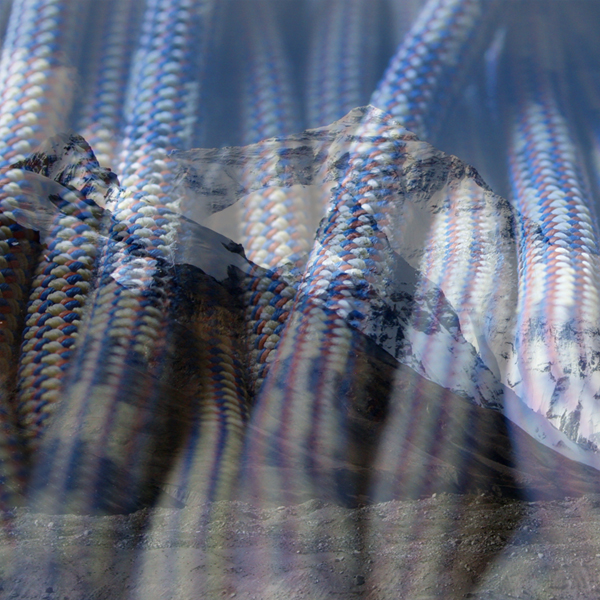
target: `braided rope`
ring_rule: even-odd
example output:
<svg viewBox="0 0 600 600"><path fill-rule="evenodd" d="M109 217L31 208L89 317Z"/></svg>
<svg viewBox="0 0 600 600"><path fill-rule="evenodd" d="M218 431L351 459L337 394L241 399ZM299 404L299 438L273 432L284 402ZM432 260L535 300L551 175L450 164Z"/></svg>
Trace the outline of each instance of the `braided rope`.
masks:
<svg viewBox="0 0 600 600"><path fill-rule="evenodd" d="M79 12L68 3L51 0L28 1L15 0L10 13L0 59L0 169L6 170L12 163L23 159L40 142L64 124L71 105L73 88L73 71L68 65L73 35L73 21ZM2 500L22 475L14 463L19 457L16 434L12 429L15 419L13 406L9 406L9 395L12 395L16 370L16 353L25 305L38 252L37 233L19 226L14 222L12 211L19 207L21 195L27 190L27 184L13 174L4 172L0 179L0 409L3 430L0 453L6 483L2 487Z"/></svg>
<svg viewBox="0 0 600 600"><path fill-rule="evenodd" d="M516 266L510 258L515 250L509 233L512 229L511 210L504 200L491 194L475 183L474 179L465 179L449 191L429 230L420 267L423 274L424 289L432 284L442 290L459 317L461 334L477 351L486 365L500 379L505 380L507 365L507 351L514 334L514 306L516 302L516 291L513 284L517 277ZM430 350L426 353L434 360L435 352ZM456 366L462 362L457 357Z"/></svg>
<svg viewBox="0 0 600 600"><path fill-rule="evenodd" d="M461 64L477 26L485 12L490 9L489 4L478 0L429 0L424 7L404 40L399 47L386 72L372 96L370 103L390 113L408 129L416 133L420 139L427 139L433 129L437 127L442 114L445 94Z"/></svg>
<svg viewBox="0 0 600 600"><path fill-rule="evenodd" d="M170 273L178 224L177 210L179 199L174 193L173 169L168 155L169 149L186 147L191 141L196 108L197 90L194 40L197 36L199 7L191 0L152 0L146 5L138 49L134 57L125 108L126 126L120 168L124 191L115 202L108 242L99 259L97 287L90 300L90 312L83 325L80 350L74 361L61 410L62 427L48 432L46 448L53 448L59 439L59 452L45 455L44 469L54 475L49 484L59 490L56 502L68 486L69 502L73 510L83 510L115 501L109 496L116 494L126 506L134 506L143 495L150 473L158 467L153 462L161 430L168 425L158 416L166 400L158 383L168 367L168 322ZM76 429L66 437L64 422L72 422ZM100 462L112 465L109 469L100 467ZM65 477L75 478L67 485ZM75 473L70 465L77 463Z"/></svg>
<svg viewBox="0 0 600 600"><path fill-rule="evenodd" d="M598 230L590 209L590 194L577 148L557 97L550 73L533 66L532 57L518 60L516 80L518 84L516 96L517 109L513 121L509 154L510 177L517 218L519 287L517 346L520 376L516 373L515 380L523 379L519 392L529 406L555 420L556 426L574 440L589 438L599 427L594 395L600 381L596 335L599 312L598 267Z"/></svg>
<svg viewBox="0 0 600 600"><path fill-rule="evenodd" d="M248 68L244 82L243 105L243 136L246 143L258 142L263 139L288 135L300 129L293 100L288 62L273 17L264 2L257 2L246 12L248 19ZM266 187L249 194L242 200L240 208L240 240L249 259L258 265L270 269L291 262L301 262L309 251L311 241L309 200L305 191L297 188L276 188ZM295 290L271 270L257 269L243 282L249 354L248 358L249 382L253 394L258 394L268 370L268 365L276 350ZM243 175L248 184L262 178L267 183L272 166L266 155L259 171L251 170Z"/></svg>
<svg viewBox="0 0 600 600"><path fill-rule="evenodd" d="M101 169L89 145L84 140L74 140L74 149L64 148L65 153L73 152L73 166L56 176L56 181L79 193L79 200L61 203L63 214L58 217L45 241L48 247L42 254L33 280L20 359L17 409L21 429L29 440L30 450L39 443L39 438L62 393L61 385L72 355L82 315L95 270L101 211L94 208L96 202L103 206L107 199L116 197L116 190L109 174ZM131 43L130 29L138 6L132 1L102 5L102 15L109 26L87 69L94 73L80 110L79 126L92 144L102 152L101 160L105 163L113 161L122 115L122 110L129 58L127 50Z"/></svg>
<svg viewBox="0 0 600 600"><path fill-rule="evenodd" d="M192 314L185 322L190 332L191 346L186 349L187 358L183 359L197 383L191 393L190 426L177 462L169 476L167 489L171 488L184 495L186 504L200 504L204 502L231 498L239 470L245 427L248 420L249 405L246 382L244 343L238 332L243 328L243 313L234 297L206 275L195 273L186 287L186 294L192 293L194 298Z"/></svg>
<svg viewBox="0 0 600 600"><path fill-rule="evenodd" d="M243 136L245 143L253 143L266 138L286 136L300 129L299 121L295 114L290 76L282 42L279 37L272 15L263 2L256 2L248 12L248 57L249 65L244 82L243 107ZM295 189L283 191L279 189L273 190L267 188L251 194L242 201L241 210L240 239L250 260L267 268L274 268L287 261L297 260L308 252L311 243L309 225L310 213L306 195ZM244 176L249 180L263 177L263 172L251 172ZM268 171L268 165L264 165L264 172Z"/></svg>
<svg viewBox="0 0 600 600"><path fill-rule="evenodd" d="M386 127L367 121L350 147L349 165L341 182L334 188L331 205L317 235L317 242L311 254L273 365L255 406L249 434L248 453L250 466L271 465L276 456L278 485L258 476L253 484L259 497L275 487L276 501L288 501L296 496L311 497L336 466L345 461L348 407L344 406L346 395L354 377L360 377L360 370L353 367L360 343L356 333L347 324L368 319L371 308L370 302L384 294L390 267L391 253L386 236L388 201L398 183L393 174L398 165L381 168L380 155L397 152L407 133L393 123ZM380 169L381 177L374 181L369 167Z"/></svg>
<svg viewBox="0 0 600 600"><path fill-rule="evenodd" d="M60 50L67 46L66 33L70 25L69 6L54 0L41 0L35 3L16 1L11 12L0 61L0 168L5 168L25 157L34 147L64 123L70 106L72 87L72 73L60 58ZM0 219L4 245L2 249L2 283L6 288L2 290L2 302L5 308L0 331L0 366L3 373L11 371L14 340L30 281L30 272L34 265L37 252L36 235L16 225L11 218L11 211L19 205L20 182L4 176L0 184Z"/></svg>
<svg viewBox="0 0 600 600"><path fill-rule="evenodd" d="M251 391L254 397L258 396L268 372L269 367L276 356L280 340L291 311L297 291L297 282L272 271L263 272L260 268L257 275L250 273L245 277L243 302L246 308L245 312L248 352L248 378Z"/></svg>
<svg viewBox="0 0 600 600"><path fill-rule="evenodd" d="M117 193L117 183L114 174L101 168L88 144L79 136L66 141L62 154L71 156L70 162L53 177L54 181L65 186L64 191L67 195L58 206L62 212L54 221L45 241L46 245L33 278L19 362L19 379L17 391L17 410L20 428L30 443L30 450L34 450L32 442L39 437L62 394L60 388L72 354L84 308L94 273L102 211L96 203L104 204L106 199ZM29 171L40 172L38 155L34 155L19 166ZM49 154L42 153L45 160ZM59 158L54 154L51 159Z"/></svg>

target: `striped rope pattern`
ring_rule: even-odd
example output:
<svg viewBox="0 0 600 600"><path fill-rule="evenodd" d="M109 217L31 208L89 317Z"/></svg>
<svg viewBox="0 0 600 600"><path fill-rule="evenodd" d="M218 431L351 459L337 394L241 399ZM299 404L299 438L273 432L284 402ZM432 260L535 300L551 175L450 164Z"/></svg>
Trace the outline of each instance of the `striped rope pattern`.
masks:
<svg viewBox="0 0 600 600"><path fill-rule="evenodd" d="M67 63L73 43L73 24L79 12L78 8L56 0L44 0L34 1L17 0L13 3L7 26L0 62L0 168L5 169L13 163L24 159L41 141L64 125L71 105L73 88L73 71ZM22 324L22 316L38 254L37 233L19 226L13 219L12 211L19 207L21 194L28 188L27 183L4 172L0 181L0 405L2 435L0 455L5 483L2 487L2 500L14 492L24 473L15 463L19 455L17 435L13 428L15 423L14 406L9 406L9 398L12 394L16 372L16 355Z"/></svg>
<svg viewBox="0 0 600 600"><path fill-rule="evenodd" d="M519 293L517 346L522 396L531 407L554 420L557 427L574 439L588 439L600 425L593 397L600 381L597 342L594 335L600 315L598 281L598 230L590 208L591 195L581 167L582 162L556 93L550 73L534 66L530 56L520 60L516 66L517 96L509 152L509 167L517 221L519 270Z"/></svg>
<svg viewBox="0 0 600 600"><path fill-rule="evenodd" d="M248 27L248 70L244 80L243 109L243 137L246 144L253 143L266 138L286 136L301 129L294 105L288 62L271 13L263 1L254 4L247 9ZM251 194L242 201L241 212L240 239L250 260L267 268L274 268L288 261L298 261L308 252L312 240L309 229L309 208L305 195L299 190L271 190L267 187ZM251 181L264 177L263 172L251 172L246 174L246 178ZM268 172L269 166L264 164L264 173Z"/></svg>
<svg viewBox="0 0 600 600"><path fill-rule="evenodd" d="M15 2L10 17L0 63L0 168L5 168L25 157L40 142L64 124L70 106L72 89L72 73L61 59L61 50L65 52L68 45L68 34L71 23L69 6L57 1L46 0L35 3ZM4 177L0 184L0 217L4 246L2 250L2 291L3 317L0 332L0 365L4 374L11 371L19 317L26 299L30 281L30 275L35 263L37 251L34 234L19 227L11 219L11 210L19 206L20 182Z"/></svg>
<svg viewBox="0 0 600 600"><path fill-rule="evenodd" d="M280 340L290 314L297 292L298 282L294 278L282 276L278 273L261 269L252 269L244 280L244 299L248 352L248 374L250 389L254 398L258 395L266 378L270 365L276 356Z"/></svg>
<svg viewBox="0 0 600 600"><path fill-rule="evenodd" d="M250 486L261 499L280 504L336 491L335 500L362 499L357 482L340 474L346 466L371 468L373 455L357 456L355 423L370 416L366 388L373 385L367 335L415 372L445 387L442 391L402 378L381 445L388 449L382 465L393 469L401 491L426 489L424 474L406 469L404 449L413 441L434 457L440 456L439 441L433 433L438 419L469 437L470 421L447 411L452 390L481 405L498 408L498 378L574 440L595 450L597 419L598 228L575 134L551 74L524 62L517 67L516 113L510 131L509 165L518 230L519 286L516 310L510 210L467 176L424 216L401 210L405 147L415 139L390 120L366 121L338 167L344 173L328 196L328 210L303 275L298 272L311 245L311 223L304 196L285 187L286 170L294 161L263 155L260 172L245 173L256 191L245 200L242 235L252 261L235 281L243 291L195 272L191 281L182 278L175 249L181 241L180 205L169 149L189 146L197 128L206 26L212 2L197 0L149 0L139 40L134 1L103 5L106 27L98 27L97 59L84 86L76 87L71 62L87 61L81 16L94 13L94 2L18 0L8 21L0 69L0 388L0 511L20 502L28 458L37 459L37 446L56 406L60 415L42 443L33 489L35 508L66 511L131 511L154 502L161 487L163 507L176 495L190 507L169 515L169 544L178 545L185 530L205 547L224 547L229 541L223 531L210 532L215 513L199 504L234 497L244 458L257 476ZM426 136L437 128L448 91L472 40L474 27L490 20L483 2L437 0L412 31L377 96L400 123ZM245 108L250 141L296 131L298 124L285 130L291 94L282 74L287 64L270 14L259 3L250 15L252 63ZM366 54L331 50L360 44L358 0L350 0L330 23L336 42L321 40L324 53L311 59L326 66L312 91L321 86L321 112L357 93L357 64ZM189 551L173 552L132 594L151 596L168 577L172 596L187 595L231 585L228 557L210 558L213 580L189 575ZM382 338L397 326L381 320L382 310L402 308L393 298L396 254L409 238L423 244L415 311L395 328L406 336L397 347ZM40 141L66 125L77 90L88 90L76 121L100 152L98 161L85 141L72 137L65 162L45 163L55 150L29 156ZM25 228L36 183L61 213L46 231L39 227L46 249L39 254L38 233ZM114 164L124 122L123 190L102 164ZM104 566L117 564L110 543L78 556ZM311 535L312 524L277 531L287 543ZM350 524L344 533L360 548L358 528ZM314 585L315 596L333 587L333 578ZM81 584L91 594L101 586L90 579ZM59 528L50 546L73 532ZM462 449L449 449L460 466ZM68 576L53 573L63 589ZM516 360L508 349L516 338ZM30 451L21 462L23 440ZM178 312L188 300L189 316ZM129 62L135 40L140 48Z"/></svg>
<svg viewBox="0 0 600 600"><path fill-rule="evenodd" d="M391 2L389 8L392 19L392 43L396 45L400 44L427 0L404 0L401 2Z"/></svg>
<svg viewBox="0 0 600 600"><path fill-rule="evenodd" d="M375 35L376 15L371 3L360 0L345 2L336 0L316 4L313 8L313 17L317 22L316 30L312 38L307 69L307 88L305 101L308 127L325 126L341 118L354 108L366 104L370 90L368 92L368 75L372 72L376 49L374 43ZM324 213L330 200L329 186L325 185L321 193L321 217Z"/></svg>
<svg viewBox="0 0 600 600"><path fill-rule="evenodd" d="M120 169L124 190L115 203L108 242L100 258L96 289L90 301L91 307L81 335L81 349L73 364L72 375L66 388L61 416L62 426L48 432L45 458L40 469L54 474L50 486L58 491L50 501L67 503L76 511L99 508L114 501L110 496L116 494L126 506L134 506L144 494L150 474L157 468L153 463L161 432L167 426L158 415L168 408L168 395L161 392L160 382L168 367L168 328L171 275L170 270L178 224L178 197L174 194L172 169L167 155L170 149L185 147L191 142L197 94L194 40L199 32L196 8L191 0L151 0L146 7L138 50L134 58L125 112L127 124ZM73 422L74 430L66 437L64 422Z"/></svg>
<svg viewBox="0 0 600 600"><path fill-rule="evenodd" d="M101 211L96 205L104 206L105 201L116 198L116 178L101 168L86 140L78 139L61 149L67 155L72 154L71 165L55 175L54 179L75 193L79 191L79 200L61 204L63 214L58 216L45 242L48 247L42 254L33 280L19 365L17 405L19 425L33 450L47 424L47 420L61 396L61 385L72 355L82 315L95 271ZM130 0L122 3L105 3L100 8L105 27L97 28L103 34L90 62L84 66L91 74L87 93L81 101L79 127L91 144L101 152L100 159L106 165L113 161L122 118L122 111L132 37L129 30L135 31L136 4ZM52 160L64 160L66 157L52 156ZM35 167L24 165L26 169L35 171Z"/></svg>
<svg viewBox="0 0 600 600"><path fill-rule="evenodd" d="M32 442L40 436L61 395L60 388L72 354L84 308L94 273L99 231L103 212L98 206L117 193L118 183L114 174L100 167L89 145L80 137L71 137L60 150L69 158L66 166L53 175L53 180L64 186L67 196L56 206L62 211L54 221L45 241L47 248L43 250L32 284L19 362L19 377L17 393L17 410L19 425L24 436ZM24 169L50 176L47 168L39 170L38 155L34 155L20 166ZM43 158L57 159L60 165L66 157L59 157L52 151L42 153Z"/></svg>
<svg viewBox="0 0 600 600"><path fill-rule="evenodd" d="M197 505L207 501L230 499L236 485L243 443L243 436L249 413L249 402L243 340L239 333L243 327L243 312L235 297L209 277L200 273L194 273L187 279L186 294L194 297L192 315L184 320L191 341L185 352L184 361L197 383L190 395L190 426L178 459L168 478L166 489L172 489L182 495L187 505Z"/></svg>
<svg viewBox="0 0 600 600"><path fill-rule="evenodd" d="M264 2L257 2L246 13L248 24L248 69L244 79L243 110L243 137L246 143L253 143L268 138L285 136L301 130L294 103L288 62L273 16ZM244 174L247 185L261 178L267 187L250 193L242 200L240 210L240 239L249 260L266 269L272 269L291 262L299 265L304 261L311 245L309 198L304 189L271 187L267 183L272 168L266 156L260 170L253 169ZM254 395L259 392L276 349L296 291L274 272L259 268L254 270L243 282L249 354L248 359L249 384Z"/></svg>
<svg viewBox="0 0 600 600"><path fill-rule="evenodd" d="M66 389L58 390L72 351L86 291L91 285L101 212L92 201L106 201L108 177L84 146L77 167L55 179L70 191L57 222L41 263L37 262L37 234L17 225L12 218L27 195L27 177L14 168L0 183L0 365L6 378L15 376L15 356L25 304L30 299L19 375L18 410L26 436L38 437L51 404L65 393L65 420L83 425L52 460L60 435L47 442L43 464L58 473L74 455L83 456L76 479L82 491L102 468L86 462L80 443L121 473L141 473L122 492L142 484L144 466L136 458L152 453L153 443L142 436L124 442L126 430L158 427L153 410L168 410L161 385L167 384L171 347L167 331L171 318L175 244L179 229L179 199L174 192L174 164L167 151L190 145L197 117L200 63L195 25L207 15L210 2L149 0L137 52L133 58L127 98L120 95L128 68L126 46L134 37L121 25L135 21L133 3L114 3L114 28L107 28L90 82L91 95L82 117L103 127L98 142L104 161L114 154L121 111L127 124L121 166L124 189L110 205L113 216L100 256L98 279ZM388 292L390 253L399 237L389 200L394 184L386 169L400 158L387 125L368 123L358 136L370 142L351 147L349 172L338 186L301 282L281 266L302 266L302 257L310 248L310 226L304 196L267 183L283 161L271 164L265 155L260 172L245 175L267 187L248 196L242 217L244 244L257 267L245 273L244 303L250 368L243 381L238 363L229 370L228 355L244 355L232 331L220 338L205 320L214 308L210 303L194 317L205 384L196 397L213 417L222 407L227 432L244 423L249 393L258 395L257 427L278 428L265 416L273 402L313 424L312 432L298 433L304 444L337 455L344 441L326 442L331 432L345 428L333 409L335 388L355 365L360 341L348 324L359 329L374 316L377 300ZM597 229L575 141L550 77L524 65L510 145L510 169L518 221L520 273L518 351L521 371L504 376L505 365L494 365L510 332L504 294L493 282L510 278L499 257L508 252L489 243L507 223L496 223L498 207L473 185L451 190L430 231L421 270L443 292L460 317L462 335L480 352L486 365L573 438L590 436L597 428L592 400L597 384L593 331L598 318ZM0 142L3 169L26 158L38 142L66 123L74 91L72 60L82 36L77 17L85 14L83 3L52 0L17 0L8 22L0 67ZM489 18L485 4L475 0L430 0L399 50L373 99L404 125L424 137L437 127L432 106L441 114L443 99L473 39L475 27ZM248 136L287 135L291 92L283 74L286 62L272 16L260 2L249 15L251 60L246 117ZM314 85L324 90L320 112L335 103L328 83L338 81L342 99L355 92L356 53L348 52L335 62L343 74L326 75ZM355 0L332 21L332 45L356 41L361 20ZM441 351L430 335L421 348L411 348L428 366ZM552 339L573 324L578 338L567 351ZM461 375L453 370L464 358L457 353L445 384L453 388ZM4 380L2 403L7 405L13 383ZM316 381L306 403L305 380ZM309 361L297 367L295 349ZM564 415L578 412L577 422L564 422ZM320 366L313 347L324 348ZM537 376L549 367L553 380ZM530 334L538 324L544 331L539 337ZM273 377L267 377L270 364L277 361ZM491 340L500 327L508 334ZM324 42L328 57L337 54ZM2 418L13 419L8 406Z"/></svg>
<svg viewBox="0 0 600 600"><path fill-rule="evenodd" d="M243 352L238 335L242 324L241 311L231 310L231 305L225 300L223 309L199 306L199 315L196 321L197 337L203 348L203 352L198 358L199 374L203 389L197 400L201 421L197 437L197 446L191 455L196 458L190 469L198 483L190 487L203 500L229 499L233 496L231 488L237 482L245 425L248 419L249 406L244 367ZM210 297L208 292L204 297Z"/></svg>
<svg viewBox="0 0 600 600"><path fill-rule="evenodd" d="M67 62L73 58L71 53L75 37L74 22L80 12L75 5L57 0L41 0L32 3L25 0L16 0L11 12L0 62L0 110L2 114L0 121L0 148L2 152L1 166L5 167L16 161L24 159L41 141L64 126L72 101L74 69Z"/></svg>
<svg viewBox="0 0 600 600"><path fill-rule="evenodd" d="M498 231L495 221L501 221L502 207L496 210L487 204L483 190L471 182L477 196L467 189L447 190L448 196L432 222L423 262L419 266L428 277L421 282L420 298L425 302L437 286L460 313L464 326L459 339L454 339L449 331L439 335L430 334L423 336L418 327L407 329L407 336L411 340L409 364L414 363L417 370L437 383L479 402L497 404L499 397L496 378L502 375L495 352L504 353L510 331L508 297L503 298L486 286L492 276L511 274L510 266L497 258L499 248L483 243L491 230ZM476 1L428 1L399 48L372 98L372 103L383 108L421 138L428 137L439 125L439 118L443 114L444 96L448 95L461 65L471 53L477 27L493 6ZM486 308L493 304L498 315L499 331L487 322ZM457 226L472 233L475 239L467 246L463 245L469 238L453 239ZM485 369L468 344L474 345L484 357ZM443 302L432 310L441 316L446 309ZM465 225L460 224L462 210L468 216ZM485 245L485 258L479 251ZM402 224L402 229L410 235L408 229ZM487 280L482 276L485 269Z"/></svg>
<svg viewBox="0 0 600 600"><path fill-rule="evenodd" d="M567 54L569 63L586 65L587 69L577 70L581 75L577 86L572 92L569 104L570 108L577 107L577 115L569 114L569 123L571 126L574 116L579 118L579 127L586 131L583 147L587 149L588 166L590 170L590 177L592 184L592 195L597 199L600 195L600 82L598 76L600 65L595 57L597 57L595 38L582 38L574 48L561 46ZM595 206L591 206L592 216L597 223L599 219L599 209ZM583 100L583 107L579 104Z"/></svg>
<svg viewBox="0 0 600 600"><path fill-rule="evenodd" d="M511 212L506 202L481 188L473 179L467 178L449 190L429 229L420 268L424 276L422 285L425 289L431 282L441 290L458 315L462 336L475 348L485 364L499 379L505 381L507 365L504 357L514 334L514 306L516 302L516 291L512 283L516 278L516 266L510 258L515 251L508 233L512 230ZM458 357L454 363L460 364ZM436 353L431 350L430 357Z"/></svg>
<svg viewBox="0 0 600 600"><path fill-rule="evenodd" d="M395 55L370 102L389 112L410 130L422 138L428 137L442 113L443 96L447 94L460 63L464 61L475 35L475 30L488 8L478 1L433 0L426 3ZM486 355L486 362L500 376L496 361L483 335L485 315L484 296L490 293L477 270L495 270L487 259L494 256L495 247L488 251L485 260L478 260L478 249L497 215L486 215L486 223L479 223L485 204L481 189L474 185L480 197L476 198L467 190L450 190L442 211L431 224L432 229L421 268L428 278L423 280L421 294L426 297L431 282L441 289L452 304L460 310L465 326L466 339ZM413 360L421 364L426 376L441 384L477 399L479 395L470 390L469 373L472 366L472 352L463 342L459 343L447 336L437 339L435 335L422 336L417 329L412 332L411 351ZM477 239L465 248L466 238L461 237L459 244L452 243L456 227L464 228L457 217L460 210L476 219L464 225ZM464 287L475 281L482 281L482 287L475 290ZM475 307L483 309L478 315L473 315ZM456 277L458 269L463 272L460 279ZM441 355L447 355L448 361L441 360ZM488 378L480 373L482 380Z"/></svg>
<svg viewBox="0 0 600 600"><path fill-rule="evenodd" d="M390 267L391 253L386 234L388 223L386 212L397 181L393 174L402 167L397 161L382 168L386 155L399 154L406 136L413 138L393 122L385 127L367 120L350 147L350 158L346 174L334 190L328 213L317 235L317 242L310 257L274 363L255 407L248 443L249 466L277 464L277 475L283 478L277 488L287 501L310 490L318 495L323 475L328 482L333 469L343 462L347 444L348 391L354 378L361 375L353 366L359 353L357 334L347 324L368 320L372 302L384 295ZM258 495L270 489L270 482L261 481ZM372 178L374 169L379 173L377 179Z"/></svg>
<svg viewBox="0 0 600 600"><path fill-rule="evenodd" d="M295 101L289 62L275 17L264 0L259 0L251 6L245 6L243 15L247 20L245 43L243 47L247 63L247 68L243 78L242 115L242 138L245 145L273 137L280 137L298 132L301 128Z"/></svg>
<svg viewBox="0 0 600 600"><path fill-rule="evenodd" d="M371 104L390 113L408 129L416 133L420 139L427 139L432 131L438 127L445 96L474 36L476 27L482 20L483 13L491 8L479 0L429 0L426 4L398 49L385 74L371 98Z"/></svg>

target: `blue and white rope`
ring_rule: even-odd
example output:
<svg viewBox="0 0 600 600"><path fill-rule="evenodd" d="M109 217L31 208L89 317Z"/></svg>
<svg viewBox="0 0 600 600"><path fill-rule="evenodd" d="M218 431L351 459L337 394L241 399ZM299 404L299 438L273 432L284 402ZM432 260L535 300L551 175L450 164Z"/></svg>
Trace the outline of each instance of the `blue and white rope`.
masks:
<svg viewBox="0 0 600 600"><path fill-rule="evenodd" d="M589 440L600 428L600 414L595 397L600 382L599 343L596 332L600 311L598 227L591 208L591 195L576 142L560 102L552 72L534 63L547 61L539 55L541 47L534 36L529 55L515 61L515 109L510 136L509 167L517 224L519 275L518 325L516 344L518 359L513 381L520 382L514 388L529 406L554 421L556 426L574 440Z"/></svg>
<svg viewBox="0 0 600 600"><path fill-rule="evenodd" d="M15 423L14 407L9 404L14 389L16 370L16 354L25 306L38 253L37 233L20 227L13 219L12 211L18 208L27 183L18 176L18 172L6 172L12 163L25 158L44 139L64 126L73 101L74 77L72 48L79 8L69 3L56 0L15 0L12 6L5 34L0 61L0 209L0 411L3 432L0 441L3 476L5 482L0 492L2 499L24 474L15 463L19 457L18 442L13 428Z"/></svg>
<svg viewBox="0 0 600 600"><path fill-rule="evenodd" d="M101 509L114 502L113 494L120 498L126 509L136 505L144 495L153 467L154 454L160 442L160 431L166 426L156 414L168 402L159 383L168 368L168 329L173 260L178 228L178 198L174 188L174 168L168 155L171 149L188 147L192 137L198 93L195 45L201 23L197 17L200 4L189 0L150 0L146 5L138 48L133 60L125 111L126 126L120 168L123 191L111 207L113 215L107 243L100 255L96 289L90 301L90 310L83 325L80 349L74 360L61 408L60 423L48 431L39 470L51 475L41 485L54 491L40 494L46 501L66 503L75 511Z"/></svg>
<svg viewBox="0 0 600 600"><path fill-rule="evenodd" d="M430 135L439 125L447 95L451 91L453 80L468 54L478 26L494 3L480 0L429 0L426 4L398 49L385 74L371 98L371 104L391 114L421 139L428 139Z"/></svg>

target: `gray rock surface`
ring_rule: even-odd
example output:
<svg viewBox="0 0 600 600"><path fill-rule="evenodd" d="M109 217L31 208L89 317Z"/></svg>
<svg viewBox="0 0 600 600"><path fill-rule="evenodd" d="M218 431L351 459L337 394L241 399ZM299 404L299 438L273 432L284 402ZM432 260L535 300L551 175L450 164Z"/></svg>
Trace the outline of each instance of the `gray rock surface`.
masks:
<svg viewBox="0 0 600 600"><path fill-rule="evenodd" d="M210 535L203 537L187 526L175 536L170 528L177 511L166 509L127 516L98 518L32 514L21 508L10 521L19 532L0 545L0 597L17 600L105 600L154 599L184 600L233 598L247 600L362 598L371 600L426 599L530 600L595 598L599 593L596 573L600 565L600 503L597 496L534 502L508 500L484 494L470 495L437 494L421 500L387 502L360 509L348 509L313 501L295 506L258 510L242 503L224 503L212 508ZM44 570L48 556L52 556L60 572L49 573ZM10 576L14 566L20 567L18 576Z"/></svg>

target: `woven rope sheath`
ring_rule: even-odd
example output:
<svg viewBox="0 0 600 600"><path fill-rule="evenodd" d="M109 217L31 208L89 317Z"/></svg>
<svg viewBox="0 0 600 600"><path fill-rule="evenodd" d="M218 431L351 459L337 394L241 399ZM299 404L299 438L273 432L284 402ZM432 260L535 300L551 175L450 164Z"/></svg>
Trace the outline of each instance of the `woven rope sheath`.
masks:
<svg viewBox="0 0 600 600"><path fill-rule="evenodd" d="M173 400L162 388L168 384L169 342L167 334L174 245L178 224L177 207L178 199L173 193L173 176L167 155L171 148L184 147L191 142L197 97L196 68L194 53L199 6L189 0L155 0L146 6L140 40L133 62L125 109L126 126L120 170L124 190L112 207L112 220L107 241L99 260L97 287L90 301L90 311L81 333L81 350L74 360L61 411L60 424L48 432L39 469L53 473L47 485L53 494L39 494L47 502L66 502L75 510L111 506L114 501L133 507L146 492L150 474L165 468L154 464L161 434L168 425L161 416ZM70 478L68 500L61 498L66 491L65 476ZM64 429L64 422L73 422L74 430Z"/></svg>
<svg viewBox="0 0 600 600"><path fill-rule="evenodd" d="M362 375L354 363L360 354L358 338L345 319L369 319L368 301L384 291L391 253L386 237L388 199L393 194L396 181L393 175L399 164L385 165L385 157L397 151L407 133L394 123L374 126L367 121L356 135L357 141L351 145L349 163L345 176L334 190L328 213L320 228L291 312L277 355L256 405L249 434L248 451L250 469L257 467L259 475L255 477L256 494L276 494L271 500L287 501L295 497L307 497L329 487L328 481L337 465L344 460L347 442L348 393L354 379ZM272 482L268 474L260 477L261 465L275 466ZM378 182L371 176L374 169L386 171Z"/></svg>
<svg viewBox="0 0 600 600"><path fill-rule="evenodd" d="M168 153L191 145L203 115L201 87L207 44L206 22L213 23L212 3L188 0L150 0L141 12L137 2L110 2L97 12L81 1L21 0L14 2L6 27L0 71L0 145L3 171L0 186L0 425L5 428L6 490L18 489L24 470L18 460L21 435L33 455L56 407L61 424L51 425L41 449L35 485L52 491L46 501L75 510L133 510L159 495L153 481L165 482L184 497L227 498L248 421L256 438L274 438L267 451L251 438L248 447L255 463L270 464L281 443L290 471L300 464L308 480L290 481L289 489L321 485L310 478L331 468L348 451L345 398L364 378L365 323L375 320L375 302L388 293L395 253L411 232L396 225L392 199L402 158L390 121L366 124L358 134L369 142L352 146L339 167L345 174L322 195L328 208L313 245L315 200L282 182L293 161L284 150L256 158L241 185L255 190L240 202L240 238L251 262L235 292L226 285L211 299L208 282L199 294L207 295L184 324L178 320L180 275L176 254L182 210L175 186L176 163ZM495 382L506 385L575 441L590 442L597 428L594 396L597 392L598 233L579 140L553 75L525 61L515 69L519 89L505 92L515 102L507 148L514 209L491 197L471 174L460 186L446 188L426 233L422 256L410 266L420 271L419 302L446 318L456 337L407 328L406 355L377 343L423 376L480 405L497 407ZM492 21L491 3L474 0L430 0L425 5L371 98L406 130L426 137L443 125L441 116L479 48L476 32ZM311 53L297 63L307 70L306 117L313 124L336 118L360 95L359 63L370 61L367 39L373 15L358 1L312 5L314 14L333 16L314 28ZM294 105L293 71L269 4L258 2L244 12L247 40L242 124L244 143L297 133L303 127ZM29 174L45 174L34 166L8 170L13 163L26 161L39 142L74 122L99 150L99 162L82 141L78 166L55 179L66 195L52 199L62 211L39 253L38 234L17 224L18 211L31 195ZM175 345L182 326L194 341L196 365L175 373L180 350ZM517 216L519 298L514 311L514 261L510 244L498 241L511 227L512 209ZM196 413L196 432L178 446L169 427ZM82 25L87 14L98 15L98 27L86 42ZM571 327L577 340L562 347L555 340ZM100 164L117 165L120 189ZM502 42L493 63L501 72L505 49ZM185 479L190 464L208 476ZM166 460L156 458L166 446L172 454ZM74 84L77 63L83 80ZM226 306L232 296L239 306Z"/></svg>
<svg viewBox="0 0 600 600"><path fill-rule="evenodd" d="M28 186L14 173L5 172L11 164L26 157L41 141L64 126L72 102L73 84L73 69L69 63L73 58L73 47L77 39L73 24L80 12L79 8L68 2L46 0L38 2L16 1L12 6L2 49L0 64L0 166L3 170L0 181L0 305L2 317L0 323L0 411L2 415L2 427L6 435L2 437L2 463L10 472L5 475L7 483L3 488L3 494L13 488L18 467L9 465L19 457L18 442L13 428L16 422L13 405L9 404L15 385L17 347L23 320L22 316L39 250L37 233L20 227L12 218L12 211L19 207L21 191Z"/></svg>
<svg viewBox="0 0 600 600"><path fill-rule="evenodd" d="M63 186L63 199L57 204L61 212L54 220L44 239L46 248L42 251L32 283L19 362L19 379L17 389L17 415L20 429L27 442L27 452L35 452L48 420L62 396L61 386L72 356L83 312L93 280L103 212L99 206L118 193L118 182L114 174L100 167L89 145L80 137L57 136L55 144L58 148L35 154L22 164L24 169L46 175L51 175L43 167L50 157L56 158L55 151L64 153L59 162L66 162L65 167L52 175L52 179Z"/></svg>
<svg viewBox="0 0 600 600"><path fill-rule="evenodd" d="M421 139L428 139L432 129L436 128L442 113L440 107L455 75L467 53L469 44L474 36L476 26L480 23L485 12L491 10L493 3L486 3L479 0L428 0L397 50L384 76L371 98L371 104L390 113Z"/></svg>
<svg viewBox="0 0 600 600"><path fill-rule="evenodd" d="M573 440L588 440L598 426L595 393L600 382L596 328L600 313L598 279L598 228L592 209L592 198L579 149L568 124L552 73L535 63L535 59L544 64L539 30L534 27L529 48L531 54L515 65L516 98L509 152L509 167L514 205L516 209L519 250L519 290L517 344L519 359L513 381L522 380L520 393L532 408L545 414ZM565 339L565 329L573 333Z"/></svg>

